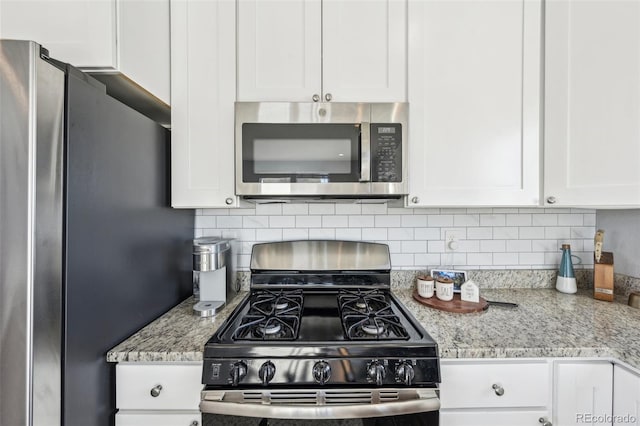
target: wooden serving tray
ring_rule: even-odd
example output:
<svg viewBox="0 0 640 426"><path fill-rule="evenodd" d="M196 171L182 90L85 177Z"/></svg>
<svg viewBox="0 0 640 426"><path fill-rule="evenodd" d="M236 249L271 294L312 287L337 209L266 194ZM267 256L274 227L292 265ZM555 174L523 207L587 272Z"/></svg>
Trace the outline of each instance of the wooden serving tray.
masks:
<svg viewBox="0 0 640 426"><path fill-rule="evenodd" d="M429 307L449 312L460 313L467 313L480 312L486 310L488 307L488 303L484 298L480 297L478 303L469 302L461 300L460 293L454 293L452 301L443 301L437 298L435 294L430 298L424 298L419 295L416 288L414 289L413 294L414 299L423 304Z"/></svg>

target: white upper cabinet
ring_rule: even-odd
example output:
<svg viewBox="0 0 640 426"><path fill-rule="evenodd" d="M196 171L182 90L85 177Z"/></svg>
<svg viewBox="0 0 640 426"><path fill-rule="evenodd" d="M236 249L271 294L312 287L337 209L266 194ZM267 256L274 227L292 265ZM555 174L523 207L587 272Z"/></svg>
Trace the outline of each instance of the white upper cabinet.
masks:
<svg viewBox="0 0 640 426"><path fill-rule="evenodd" d="M545 160L544 193L546 206L640 207L640 92L640 0L596 0L586 1L546 0L545 83Z"/></svg>
<svg viewBox="0 0 640 426"><path fill-rule="evenodd" d="M407 11L406 0L276 0L272 1L238 0L238 101L296 101L309 102L314 100L348 102L406 102L406 61Z"/></svg>
<svg viewBox="0 0 640 426"><path fill-rule="evenodd" d="M235 36L235 24L236 6L234 0L199 1L171 0L171 25L172 121L172 207L232 207L237 205L234 184L234 111L236 71Z"/></svg>
<svg viewBox="0 0 640 426"><path fill-rule="evenodd" d="M454 1L414 0L409 2L409 100L411 112L409 132L409 207L428 206L505 206L538 205L540 196L540 113L541 91L541 2L537 0L515 0L505 1L467 0Z"/></svg>
<svg viewBox="0 0 640 426"><path fill-rule="evenodd" d="M109 74L120 73L165 104L170 105L170 33L169 0L28 0L1 0L0 5L0 38L35 40L49 50L51 57L71 64L87 72Z"/></svg>

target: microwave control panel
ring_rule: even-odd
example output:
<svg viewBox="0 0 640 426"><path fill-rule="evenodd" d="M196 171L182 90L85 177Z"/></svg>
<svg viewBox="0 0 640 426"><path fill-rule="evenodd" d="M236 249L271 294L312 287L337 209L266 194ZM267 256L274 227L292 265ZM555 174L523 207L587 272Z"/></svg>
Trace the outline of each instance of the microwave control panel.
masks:
<svg viewBox="0 0 640 426"><path fill-rule="evenodd" d="M372 164L371 166L372 182L402 182L402 125L398 123L387 124L371 123L370 128Z"/></svg>

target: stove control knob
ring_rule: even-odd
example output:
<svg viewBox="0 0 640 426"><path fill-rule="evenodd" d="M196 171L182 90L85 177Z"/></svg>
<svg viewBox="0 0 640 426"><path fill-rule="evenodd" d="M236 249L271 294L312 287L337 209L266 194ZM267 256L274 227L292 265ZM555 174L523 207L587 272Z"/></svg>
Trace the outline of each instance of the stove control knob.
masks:
<svg viewBox="0 0 640 426"><path fill-rule="evenodd" d="M331 375L331 368L330 364L325 361L320 361L315 363L312 370L313 377L316 382L320 384L325 384L329 379Z"/></svg>
<svg viewBox="0 0 640 426"><path fill-rule="evenodd" d="M385 375L385 370L384 365L378 361L372 361L369 365L367 373L369 379L375 382L377 386L382 386Z"/></svg>
<svg viewBox="0 0 640 426"><path fill-rule="evenodd" d="M238 386L239 382L246 376L247 372L247 367L246 363L240 361L233 364L231 368L230 374L233 386Z"/></svg>
<svg viewBox="0 0 640 426"><path fill-rule="evenodd" d="M412 381L415 376L415 372L413 366L404 360L403 362L399 363L396 369L396 380L408 386L412 385Z"/></svg>
<svg viewBox="0 0 640 426"><path fill-rule="evenodd" d="M276 369L275 365L270 361L266 361L268 362L263 363L259 369L258 375L262 382L262 386L266 386L274 377Z"/></svg>

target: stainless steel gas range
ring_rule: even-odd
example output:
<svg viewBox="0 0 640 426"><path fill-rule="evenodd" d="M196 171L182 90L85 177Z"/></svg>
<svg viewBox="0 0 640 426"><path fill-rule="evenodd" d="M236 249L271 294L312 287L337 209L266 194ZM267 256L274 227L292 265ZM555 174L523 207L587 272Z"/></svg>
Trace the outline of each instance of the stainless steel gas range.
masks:
<svg viewBox="0 0 640 426"><path fill-rule="evenodd" d="M251 284L249 294L205 345L203 375L204 388L200 406L205 424L217 424L227 420L234 424L292 424L339 421L331 424L378 425L395 424L398 418L407 424L438 425L439 402L437 386L440 380L437 344L390 291L390 259L388 246L383 244L347 241L288 241L254 245L251 257Z"/></svg>

